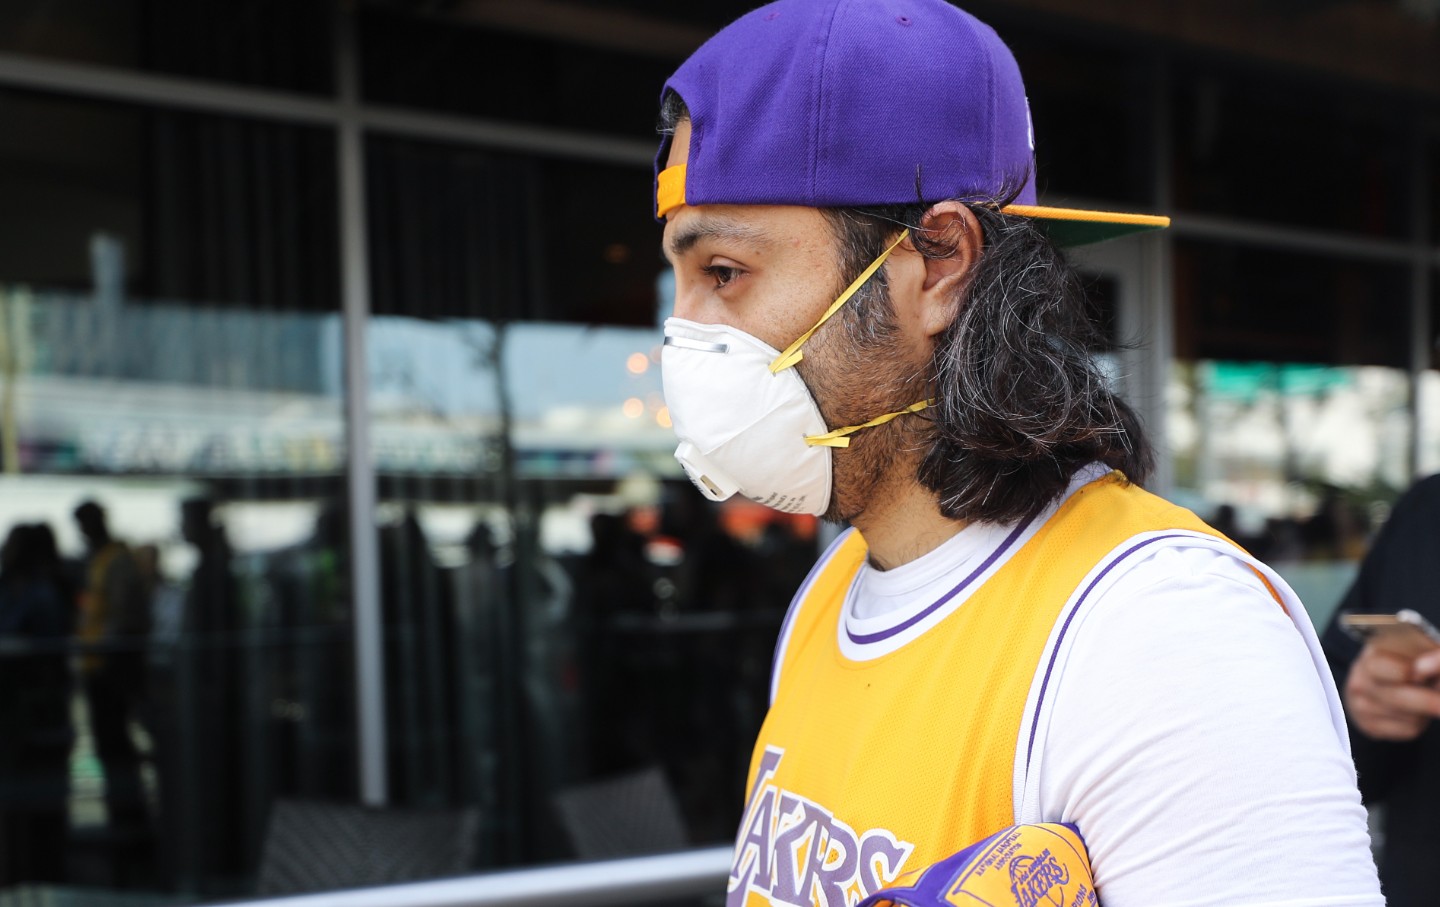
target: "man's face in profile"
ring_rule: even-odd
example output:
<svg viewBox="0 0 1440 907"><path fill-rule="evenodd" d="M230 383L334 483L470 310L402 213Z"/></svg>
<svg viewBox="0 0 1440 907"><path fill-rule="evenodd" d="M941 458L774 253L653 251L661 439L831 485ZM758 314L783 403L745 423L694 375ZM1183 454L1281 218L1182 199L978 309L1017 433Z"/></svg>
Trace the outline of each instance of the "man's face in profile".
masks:
<svg viewBox="0 0 1440 907"><path fill-rule="evenodd" d="M839 238L829 219L817 208L789 205L721 205L679 206L666 215L663 247L676 275L675 317L703 324L724 324L756 337L780 351L812 327L855 275L842 274ZM924 261L903 242L886 262L887 305L874 307L897 312L884 348L858 348L845 326L853 311L843 308L804 344L804 358L796 367L829 427L855 425L923 398L924 390L916 388L916 378L926 373L933 342L913 315L914 309L894 302L913 299L925 278ZM875 430L857 435L849 447L834 454L834 491L824 518L842 522L864 511L895 459L899 424L887 431ZM692 134L689 120L677 123L665 167L685 164Z"/></svg>

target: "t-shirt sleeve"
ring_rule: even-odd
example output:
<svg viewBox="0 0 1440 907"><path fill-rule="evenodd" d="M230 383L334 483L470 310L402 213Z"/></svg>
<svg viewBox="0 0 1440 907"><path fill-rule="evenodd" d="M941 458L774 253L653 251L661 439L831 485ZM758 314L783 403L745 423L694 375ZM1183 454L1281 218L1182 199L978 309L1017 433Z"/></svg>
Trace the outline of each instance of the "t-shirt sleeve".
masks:
<svg viewBox="0 0 1440 907"><path fill-rule="evenodd" d="M1090 849L1099 896L1106 907L1200 907L1204 905L1383 905L1353 767L1336 732L1324 684L1302 636L1251 570L1236 558L1206 548L1161 549L1120 576L1094 603L1075 636L1055 693L1040 765L1040 809L1046 820L1076 822Z"/></svg>

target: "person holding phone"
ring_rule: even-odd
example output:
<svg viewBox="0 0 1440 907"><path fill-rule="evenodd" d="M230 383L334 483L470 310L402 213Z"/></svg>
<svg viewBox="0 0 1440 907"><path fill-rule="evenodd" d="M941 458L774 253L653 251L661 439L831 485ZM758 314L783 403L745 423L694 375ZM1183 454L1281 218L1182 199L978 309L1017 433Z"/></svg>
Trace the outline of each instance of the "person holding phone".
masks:
<svg viewBox="0 0 1440 907"><path fill-rule="evenodd" d="M1361 564L1360 571L1321 641L1344 703L1362 795L1368 804L1384 804L1384 844L1378 870L1390 907L1435 904L1431 865L1440 846L1440 734L1433 719L1440 717L1440 645L1406 648L1390 645L1381 635L1362 643L1346 632L1341 622L1346 614L1380 614L1411 610L1435 625L1440 617L1440 478L1440 474L1419 481L1401 498Z"/></svg>

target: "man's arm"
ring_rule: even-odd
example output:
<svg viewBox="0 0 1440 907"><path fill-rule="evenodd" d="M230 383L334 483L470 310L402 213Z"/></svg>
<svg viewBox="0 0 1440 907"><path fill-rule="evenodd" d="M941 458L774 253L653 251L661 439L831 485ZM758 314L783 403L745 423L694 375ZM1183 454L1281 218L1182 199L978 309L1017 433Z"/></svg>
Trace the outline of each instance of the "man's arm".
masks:
<svg viewBox="0 0 1440 907"><path fill-rule="evenodd" d="M1091 852L1098 892L1105 907L1163 907L1167 905L1382 905L1354 771L1337 728L1322 667L1318 669L1300 632L1247 566L1235 558L1207 549L1165 549L1115 580L1080 626L1061 680L1043 751L1040 800L1044 819L1077 822Z"/></svg>

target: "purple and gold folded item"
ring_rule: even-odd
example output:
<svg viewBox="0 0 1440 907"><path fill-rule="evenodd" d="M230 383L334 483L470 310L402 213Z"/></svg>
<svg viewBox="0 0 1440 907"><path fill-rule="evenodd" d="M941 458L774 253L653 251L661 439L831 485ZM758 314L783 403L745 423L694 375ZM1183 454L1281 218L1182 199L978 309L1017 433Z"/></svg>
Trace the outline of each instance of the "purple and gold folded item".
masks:
<svg viewBox="0 0 1440 907"><path fill-rule="evenodd" d="M882 890L862 900L856 907L1034 907L1098 907L1087 849L1076 827L1069 824L1013 825L923 870L913 886L898 886Z"/></svg>

